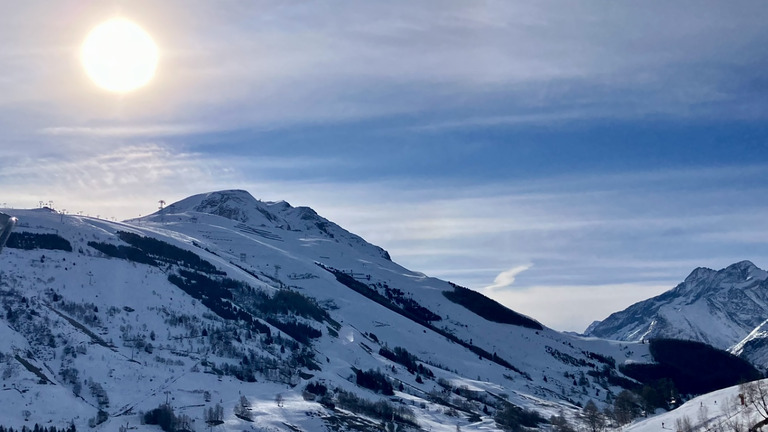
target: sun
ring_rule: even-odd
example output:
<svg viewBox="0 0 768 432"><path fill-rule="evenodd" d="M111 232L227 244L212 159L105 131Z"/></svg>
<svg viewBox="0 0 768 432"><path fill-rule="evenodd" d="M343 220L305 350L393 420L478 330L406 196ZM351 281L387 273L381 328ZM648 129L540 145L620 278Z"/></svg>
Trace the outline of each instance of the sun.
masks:
<svg viewBox="0 0 768 432"><path fill-rule="evenodd" d="M94 28L87 36L81 47L81 60L87 74L98 86L109 91L121 93L133 91L147 84L154 76L159 58L158 48L149 34L138 25L131 21L119 17L102 23Z"/></svg>

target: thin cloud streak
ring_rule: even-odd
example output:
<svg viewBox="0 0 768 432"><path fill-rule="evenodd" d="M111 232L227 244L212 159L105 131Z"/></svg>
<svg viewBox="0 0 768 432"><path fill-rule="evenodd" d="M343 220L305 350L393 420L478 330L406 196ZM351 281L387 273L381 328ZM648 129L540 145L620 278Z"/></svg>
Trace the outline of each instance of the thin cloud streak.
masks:
<svg viewBox="0 0 768 432"><path fill-rule="evenodd" d="M516 266L508 270L502 272L497 275L494 279L493 284L482 289L488 292L501 289L506 288L512 285L515 281L516 276L525 271L530 269L534 264L525 264L523 265Z"/></svg>
<svg viewBox="0 0 768 432"><path fill-rule="evenodd" d="M217 131L215 127L206 126L200 125L169 124L165 125L116 126L98 127L68 126L49 127L43 128L38 132L44 135L61 136L73 136L77 137L84 136L107 137L164 137L168 136L196 134L206 132L212 132Z"/></svg>

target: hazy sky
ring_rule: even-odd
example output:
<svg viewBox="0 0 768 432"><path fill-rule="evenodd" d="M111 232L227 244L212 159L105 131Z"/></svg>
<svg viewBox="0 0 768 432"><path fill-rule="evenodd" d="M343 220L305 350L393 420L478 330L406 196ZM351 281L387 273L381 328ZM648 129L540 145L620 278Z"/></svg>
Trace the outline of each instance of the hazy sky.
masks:
<svg viewBox="0 0 768 432"><path fill-rule="evenodd" d="M153 213L160 198L170 203L196 193L229 188L247 189L258 198L306 206L387 250L403 266L479 290L558 329L582 331L591 321L676 285L696 266L719 268L746 258L768 268L768 6L767 2L462 1L215 2L207 1L2 1L10 12L0 16L0 205L29 208L51 199L57 209L123 219ZM89 80L79 62L79 46L91 28L115 15L133 20L150 33L161 50L157 77L146 87L122 96L102 91Z"/></svg>

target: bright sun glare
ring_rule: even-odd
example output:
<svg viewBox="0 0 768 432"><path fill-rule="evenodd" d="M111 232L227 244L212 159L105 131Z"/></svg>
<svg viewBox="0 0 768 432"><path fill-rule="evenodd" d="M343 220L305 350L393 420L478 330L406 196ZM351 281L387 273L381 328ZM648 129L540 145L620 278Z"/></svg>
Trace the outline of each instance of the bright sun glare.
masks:
<svg viewBox="0 0 768 432"><path fill-rule="evenodd" d="M81 61L89 77L99 86L109 91L122 93L131 91L143 86L151 80L154 75L158 61L158 48L148 33L135 23L124 19L112 19L97 26L90 32L82 45L81 52Z"/></svg>

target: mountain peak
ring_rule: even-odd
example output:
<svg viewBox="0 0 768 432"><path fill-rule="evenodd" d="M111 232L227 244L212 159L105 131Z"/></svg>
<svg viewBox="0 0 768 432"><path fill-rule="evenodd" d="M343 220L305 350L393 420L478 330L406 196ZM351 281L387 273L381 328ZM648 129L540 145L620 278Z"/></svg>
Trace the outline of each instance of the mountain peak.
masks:
<svg viewBox="0 0 768 432"><path fill-rule="evenodd" d="M710 277L718 272L714 270L706 267L696 267L686 278L684 283L689 283L698 280Z"/></svg>
<svg viewBox="0 0 768 432"><path fill-rule="evenodd" d="M682 285L689 286L697 286L700 288L713 288L709 285L721 285L723 281L728 281L734 283L742 282L756 276L761 278L764 271L759 268L749 260L743 260L730 265L725 268L716 271L712 269L704 267L698 267L691 272ZM700 281L708 281L703 284Z"/></svg>
<svg viewBox="0 0 768 432"><path fill-rule="evenodd" d="M238 189L230 189L226 190L221 190L204 193L191 196L174 204L175 206L192 198L199 198L205 201L213 200L214 201L236 201L242 203L256 202L259 201L248 192L249 191Z"/></svg>
<svg viewBox="0 0 768 432"><path fill-rule="evenodd" d="M248 192L244 190L222 190L203 194L203 198L197 205L192 208L194 211L216 215L242 222L248 222L249 218L248 209L258 205L259 201Z"/></svg>
<svg viewBox="0 0 768 432"><path fill-rule="evenodd" d="M760 269L750 261L744 260L717 271L702 267L696 268L685 280L673 289L653 298L639 302L622 311L613 314L601 322L591 325L587 330L586 335L622 340L639 340L657 337L688 339L707 343L722 349L728 349L748 335L754 328L762 323L768 310L768 272Z"/></svg>
<svg viewBox="0 0 768 432"><path fill-rule="evenodd" d="M226 189L224 190L214 191L203 194L208 196L215 195L226 196L239 197L246 197L251 199L256 200L248 191L241 189Z"/></svg>
<svg viewBox="0 0 768 432"><path fill-rule="evenodd" d="M312 208L304 206L293 207L287 201L260 201L244 190L233 189L216 191L194 195L174 203L159 212L146 218L150 220L172 221L188 221L202 214L222 217L232 220L236 229L246 229L251 233L257 232L259 235L274 239L281 239L288 232L303 233L313 238L322 238L336 242L355 243L372 254L390 260L388 253L382 248L370 244L360 237L349 232L321 216Z"/></svg>
<svg viewBox="0 0 768 432"><path fill-rule="evenodd" d="M759 270L757 266L748 260L744 260L730 265L723 270L726 272L738 272L742 274L746 274L747 275L755 270Z"/></svg>
<svg viewBox="0 0 768 432"><path fill-rule="evenodd" d="M750 261L744 260L730 265L716 272L714 276L703 285L707 285L707 289L714 292L727 287L742 286L745 284L750 284L755 280L763 280L768 277L768 273L755 265Z"/></svg>
<svg viewBox="0 0 768 432"><path fill-rule="evenodd" d="M210 201L217 202L215 201L226 202L231 201L243 204L255 203L259 201L245 190L231 189L233 190L227 190L215 191L203 194L204 197L204 201Z"/></svg>

